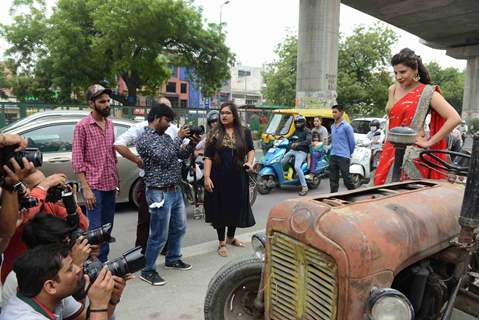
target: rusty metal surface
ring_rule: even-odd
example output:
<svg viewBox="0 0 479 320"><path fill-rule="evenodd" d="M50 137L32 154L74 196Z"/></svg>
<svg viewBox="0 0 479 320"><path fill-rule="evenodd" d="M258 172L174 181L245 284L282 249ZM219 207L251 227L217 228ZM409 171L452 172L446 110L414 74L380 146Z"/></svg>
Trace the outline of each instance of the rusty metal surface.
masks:
<svg viewBox="0 0 479 320"><path fill-rule="evenodd" d="M335 260L337 268L338 303L337 320L361 319L369 292L372 286L389 287L395 274L411 264L436 253L448 247L451 239L458 235L460 228L457 221L461 206L464 189L462 185L438 182L430 182L415 190L412 184L410 190L407 182L385 186L329 195L323 197L284 201L271 210L266 233L270 236L275 232L284 233L327 254ZM271 246L267 245L265 287L270 286L271 266ZM268 305L265 319L270 319Z"/></svg>

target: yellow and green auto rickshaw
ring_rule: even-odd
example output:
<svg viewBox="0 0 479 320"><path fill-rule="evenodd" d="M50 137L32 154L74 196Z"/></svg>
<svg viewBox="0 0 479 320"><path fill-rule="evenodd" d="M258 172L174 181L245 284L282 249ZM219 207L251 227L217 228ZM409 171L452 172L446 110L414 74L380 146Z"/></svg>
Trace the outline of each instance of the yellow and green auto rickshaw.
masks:
<svg viewBox="0 0 479 320"><path fill-rule="evenodd" d="M330 132L330 128L334 121L332 116L332 112L330 108L322 108L310 109L297 108L293 109L281 109L273 110L273 114L269 121L267 128L262 135L262 148L265 153L273 144L274 140L283 137L288 138L293 135L295 128L293 119L296 115L300 114L306 117L306 125L309 129L313 127L313 121L315 117L322 117L322 125L326 127L329 133ZM348 122L350 121L349 116L345 113L344 117Z"/></svg>

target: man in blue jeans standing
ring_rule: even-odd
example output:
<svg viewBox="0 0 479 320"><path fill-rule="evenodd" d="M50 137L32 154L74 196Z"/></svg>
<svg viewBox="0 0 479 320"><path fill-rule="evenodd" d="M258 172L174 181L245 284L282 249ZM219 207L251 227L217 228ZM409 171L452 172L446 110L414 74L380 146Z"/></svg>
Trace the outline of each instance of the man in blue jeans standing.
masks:
<svg viewBox="0 0 479 320"><path fill-rule="evenodd" d="M167 239L168 243L167 254L165 260L165 267L180 270L190 270L191 266L181 260L181 243L186 230L186 215L184 202L180 187L181 175L181 164L178 159L186 159L191 155L198 140L196 136L190 136L190 144L182 145L182 140L190 134L186 126L179 130L177 138L173 139L165 133L175 115L171 108L164 104L154 103L148 115L148 125L137 141L136 148L143 162L145 171L144 180L146 187L146 200L149 208L150 220L150 231L145 252L146 260L146 267L141 271L140 279L152 285L159 286L167 283L157 272L155 266L156 260Z"/></svg>
<svg viewBox="0 0 479 320"><path fill-rule="evenodd" d="M89 230L95 229L106 224L110 224L109 233L111 233L113 225L117 190L118 185L117 160L115 151L113 147L114 139L114 130L112 121L109 117L110 113L110 98L111 90L100 85L96 84L89 87L86 92L86 99L92 111L89 115L78 122L74 130L72 150L72 166L80 181L89 223ZM99 260L103 262L108 261L109 244L102 244Z"/></svg>
<svg viewBox="0 0 479 320"><path fill-rule="evenodd" d="M339 173L341 173L344 183L348 190L354 189L354 187L349 170L351 156L355 148L355 141L353 127L343 119L344 111L342 105L334 105L332 108L332 114L335 121L331 127L331 145L329 170L330 172L330 189L331 193L337 192L339 188Z"/></svg>

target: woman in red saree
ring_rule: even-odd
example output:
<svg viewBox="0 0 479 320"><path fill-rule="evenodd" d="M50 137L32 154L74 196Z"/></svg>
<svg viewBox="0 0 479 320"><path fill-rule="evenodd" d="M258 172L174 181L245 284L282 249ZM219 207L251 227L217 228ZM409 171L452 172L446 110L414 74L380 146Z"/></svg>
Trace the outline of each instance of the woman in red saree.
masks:
<svg viewBox="0 0 479 320"><path fill-rule="evenodd" d="M428 72L421 60L412 50L405 48L393 57L391 61L397 82L389 88L388 104L386 110L389 120L388 129L400 126L410 127L417 131L416 145L407 148L403 164L403 170L400 180L425 178L432 179L443 179L445 175L420 164L418 156L421 149L446 149L446 137L461 121L459 114L454 109L443 97L439 88L431 84L431 80ZM386 140L374 178L374 185L381 185L391 181L395 150L392 144ZM429 133L427 138L424 128L426 114L430 114Z"/></svg>

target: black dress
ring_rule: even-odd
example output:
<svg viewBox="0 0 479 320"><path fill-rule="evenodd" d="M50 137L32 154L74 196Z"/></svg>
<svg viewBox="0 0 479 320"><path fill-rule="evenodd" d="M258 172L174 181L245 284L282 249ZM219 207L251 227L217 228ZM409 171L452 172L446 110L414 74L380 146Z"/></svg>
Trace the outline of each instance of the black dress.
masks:
<svg viewBox="0 0 479 320"><path fill-rule="evenodd" d="M212 159L212 165L210 177L214 185L213 192L205 192L204 206L205 208L205 221L212 224L214 228L228 227L238 227L243 228L255 225L255 220L253 216L249 200L249 178L246 170L235 161L235 156L234 139L230 139L226 134L222 147L216 155L220 158L219 164L213 160L216 152L214 145L207 145L205 149L205 157ZM252 137L249 129L245 128L244 135L247 152L254 150Z"/></svg>

